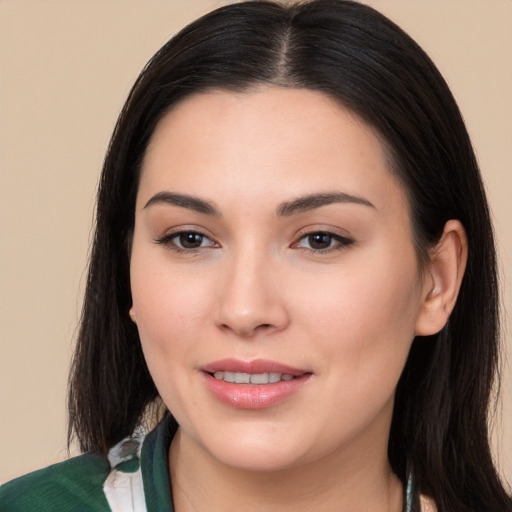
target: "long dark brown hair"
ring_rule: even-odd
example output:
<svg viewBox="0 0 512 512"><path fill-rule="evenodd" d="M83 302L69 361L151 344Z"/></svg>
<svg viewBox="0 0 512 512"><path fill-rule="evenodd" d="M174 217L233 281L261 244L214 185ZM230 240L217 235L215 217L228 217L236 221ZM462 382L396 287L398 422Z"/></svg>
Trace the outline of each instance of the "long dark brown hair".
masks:
<svg viewBox="0 0 512 512"><path fill-rule="evenodd" d="M96 227L79 335L70 380L69 405L69 438L77 437L83 451L104 452L133 431L159 397L143 356L137 331L127 315L131 304L129 257L139 173L145 150L157 123L175 103L192 94L214 88L240 92L261 84L317 90L331 97L376 128L390 152L393 170L408 194L418 258L423 263L429 250L438 240L448 219L459 219L465 227L469 243L469 260L457 303L446 327L437 335L415 339L397 389L389 443L389 459L394 471L405 482L407 470L413 472L418 490L434 498L440 511L502 512L512 509L511 501L497 475L489 448L488 421L491 392L498 366L499 332L498 291L493 233L485 193L469 137L455 101L440 73L422 49L396 25L368 6L345 0L315 0L285 6L274 2L242 2L216 10L186 27L157 52L137 79L118 120L104 164L97 201Z"/></svg>

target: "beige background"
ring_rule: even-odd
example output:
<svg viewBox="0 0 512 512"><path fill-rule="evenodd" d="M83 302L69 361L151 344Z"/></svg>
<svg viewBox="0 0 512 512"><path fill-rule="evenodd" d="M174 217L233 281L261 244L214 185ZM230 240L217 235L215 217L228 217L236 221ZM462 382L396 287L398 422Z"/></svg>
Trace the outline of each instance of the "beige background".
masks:
<svg viewBox="0 0 512 512"><path fill-rule="evenodd" d="M65 400L66 379L81 298L97 179L113 124L130 87L145 62L180 26L223 2L200 0L32 0L0 0L0 403L0 482L65 457ZM511 313L512 293L512 169L512 2L508 0L375 0L370 2L401 25L428 51L446 77L462 109L480 161L493 210L500 247L505 308ZM501 469L512 482L512 383L510 366L504 371L502 418L498 421L495 448ZM510 359L511 344L510 332L506 339Z"/></svg>

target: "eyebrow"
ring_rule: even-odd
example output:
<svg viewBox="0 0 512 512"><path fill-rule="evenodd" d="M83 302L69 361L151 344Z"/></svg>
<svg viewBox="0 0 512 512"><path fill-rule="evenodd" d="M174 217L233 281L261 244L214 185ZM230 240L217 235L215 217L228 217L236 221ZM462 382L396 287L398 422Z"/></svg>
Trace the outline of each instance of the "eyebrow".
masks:
<svg viewBox="0 0 512 512"><path fill-rule="evenodd" d="M207 215L220 216L219 210L210 202L190 195L174 193L165 191L162 191L151 197L145 205L144 209L156 204L168 204L193 210Z"/></svg>
<svg viewBox="0 0 512 512"><path fill-rule="evenodd" d="M323 193L313 194L297 198L283 203L278 207L277 212L279 216L287 216L312 210L335 203L351 203L370 207L376 209L376 207L369 201L362 197L339 192L335 192L331 193Z"/></svg>
<svg viewBox="0 0 512 512"><path fill-rule="evenodd" d="M365 198L341 192L335 192L331 193L320 193L303 196L281 203L277 209L278 216L290 216L295 214L313 210L328 205L336 203L348 203L361 205L376 208L373 204ZM216 216L221 216L220 212L211 202L191 195L162 191L151 197L145 205L144 209L156 204L168 204L193 210L204 214Z"/></svg>

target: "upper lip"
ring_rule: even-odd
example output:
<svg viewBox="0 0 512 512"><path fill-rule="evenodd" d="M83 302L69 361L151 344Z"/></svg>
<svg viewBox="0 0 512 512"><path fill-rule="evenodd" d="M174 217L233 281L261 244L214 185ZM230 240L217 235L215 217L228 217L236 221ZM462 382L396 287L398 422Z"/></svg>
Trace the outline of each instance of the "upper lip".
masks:
<svg viewBox="0 0 512 512"><path fill-rule="evenodd" d="M202 371L213 374L218 371L224 371L246 373L250 374L273 373L290 374L294 376L298 376L310 372L304 369L295 368L275 361L262 359L256 359L248 361L245 361L233 358L227 358L208 363L201 368Z"/></svg>

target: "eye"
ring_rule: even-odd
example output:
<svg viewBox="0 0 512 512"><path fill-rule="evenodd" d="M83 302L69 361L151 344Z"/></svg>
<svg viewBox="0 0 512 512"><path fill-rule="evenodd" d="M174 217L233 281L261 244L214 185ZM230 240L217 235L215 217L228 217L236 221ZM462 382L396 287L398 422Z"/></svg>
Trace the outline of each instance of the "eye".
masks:
<svg viewBox="0 0 512 512"><path fill-rule="evenodd" d="M190 249L195 249L201 247L205 243L208 239L204 236L196 232L184 232L176 235L170 240L181 248Z"/></svg>
<svg viewBox="0 0 512 512"><path fill-rule="evenodd" d="M333 250L337 250L342 249L354 243L354 241L350 239L334 233L321 231L316 232L311 232L301 237L298 242L293 245L294 248L300 248L312 251L313 252L329 252Z"/></svg>
<svg viewBox="0 0 512 512"><path fill-rule="evenodd" d="M156 243L167 246L171 249L179 252L182 251L194 251L201 248L218 247L219 245L205 235L199 232L191 230L186 231L173 232L160 239L156 240Z"/></svg>

